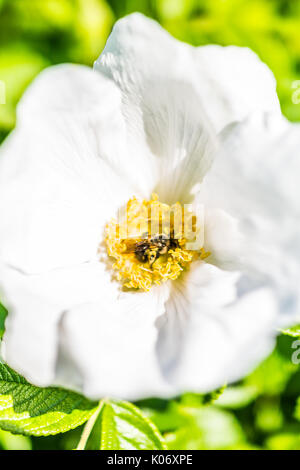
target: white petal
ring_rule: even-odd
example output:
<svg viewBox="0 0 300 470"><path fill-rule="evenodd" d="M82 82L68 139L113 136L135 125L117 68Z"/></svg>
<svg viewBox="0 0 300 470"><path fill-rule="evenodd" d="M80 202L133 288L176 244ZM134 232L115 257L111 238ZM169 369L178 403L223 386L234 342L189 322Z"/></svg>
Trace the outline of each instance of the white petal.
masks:
<svg viewBox="0 0 300 470"><path fill-rule="evenodd" d="M157 337L157 331L155 327L155 319L164 312L164 295L161 290L154 290L149 293L131 293L109 303L101 302L94 304L85 304L74 309L70 309L64 316L60 331L63 355L62 360L68 359L68 363L78 370L82 378L82 388L85 395L95 399L106 396L134 400L145 397L170 394L171 387L167 386L163 380L155 353L155 345ZM59 383L68 386L68 377L60 374Z"/></svg>
<svg viewBox="0 0 300 470"><path fill-rule="evenodd" d="M111 113L110 118L114 117L112 111L117 112L118 107L119 93L113 84L93 73L92 69L86 66L71 64L63 64L50 67L41 72L25 92L17 108L17 119L20 124L29 119L42 119L43 115L53 113L81 115L84 120L89 117L96 118L106 113Z"/></svg>
<svg viewBox="0 0 300 470"><path fill-rule="evenodd" d="M192 273L192 283L188 276L184 283L179 282L166 305L166 313L160 320L160 332L158 346L158 354L166 378L179 392L188 390L200 392L210 391L229 382L239 379L257 365L262 358L269 353L274 343L273 339L276 333L274 326L274 320L277 312L273 298L268 291L262 290L247 295L233 302L235 287L235 275L219 271L216 267L211 274L211 279L207 281L203 267L199 268ZM213 268L206 265L205 270ZM205 290L205 281L208 285Z"/></svg>
<svg viewBox="0 0 300 470"><path fill-rule="evenodd" d="M200 305L200 307L208 305L218 309L222 306L230 303L234 301L236 297L236 281L239 274L225 272L212 265L201 261L192 263L190 270L181 278L172 284L170 297L166 303L166 313L158 320L157 325L159 332L159 336L157 346L157 354L163 370L167 376L174 367L176 367L181 354L182 343L186 330L186 324L189 318L191 309Z"/></svg>
<svg viewBox="0 0 300 470"><path fill-rule="evenodd" d="M253 112L272 112L281 115L279 100L276 92L276 81L271 71L259 58L254 52L249 49L234 46L224 47L212 45L197 48L193 50L199 81L199 92L203 101L205 110L218 131L222 130L228 124L235 121L241 121Z"/></svg>
<svg viewBox="0 0 300 470"><path fill-rule="evenodd" d="M175 40L156 23L139 14L133 14L117 22L102 54L95 64L96 69L111 79L120 87L123 97L123 112L127 119L127 128L131 146L134 147L133 158L137 158L136 165L140 166L144 160L145 142L149 154L144 167L146 180L152 179L153 188L165 202L175 202L179 199L183 202L191 197L190 193L194 184L201 181L210 166L216 145L216 136L212 129L205 113L197 89L197 78L195 66L190 47ZM153 181L153 168L156 168L156 177Z"/></svg>
<svg viewBox="0 0 300 470"><path fill-rule="evenodd" d="M298 280L300 276L300 236L299 232L300 222L299 200L300 196L299 176L300 166L299 152L300 138L300 127L267 116L260 122L256 119L233 127L225 133L222 149L204 183L202 193L199 197L202 203L211 208L221 208L237 221L244 242L243 259L232 252L232 264L242 269L250 283L262 284L270 283L276 291L284 315L290 315L291 311L299 315L299 291ZM243 290L247 289L244 278Z"/></svg>
<svg viewBox="0 0 300 470"><path fill-rule="evenodd" d="M239 228L238 220L221 209L216 209L206 208L204 215L204 245L205 251L211 253L207 261L223 269L229 270L231 269L236 270L242 262L244 255L244 250L247 249Z"/></svg>
<svg viewBox="0 0 300 470"><path fill-rule="evenodd" d="M123 99L123 113L127 116L128 133L132 136L131 145L135 144L136 165L140 165L141 154L145 151L145 142L147 142L149 153L145 167L145 178L152 181L154 188L161 198L168 202L175 202L179 199L185 202L190 198L193 186L201 181L211 164L216 146L216 137L212 129L218 132L229 123L243 118L253 111L272 111L280 114L279 101L276 94L276 84L272 73L250 50L236 47L225 48L218 46L195 48L175 40L155 22L138 13L128 16L117 22L102 54L95 64L96 69L114 81L122 89ZM152 179L156 167L156 179Z"/></svg>
<svg viewBox="0 0 300 470"><path fill-rule="evenodd" d="M59 344L58 339L58 330L60 319L65 310L87 302L97 302L115 298L117 294L117 287L110 281L110 274L106 272L105 266L100 263L85 264L76 268L61 270L55 270L50 273L29 276L9 268L0 268L1 298L9 310L2 350L3 356L7 363L33 383L40 386L45 386L53 384L55 379L55 368ZM86 318L82 317L80 325L85 322Z"/></svg>
<svg viewBox="0 0 300 470"><path fill-rule="evenodd" d="M186 327L185 341L181 358L174 378L181 390L211 391L222 385L238 380L253 370L272 350L274 346L276 333L275 324L276 309L272 298L267 291L256 291L244 297L233 306L215 313L215 318L212 311L197 311L198 315L193 315L190 322Z"/></svg>
<svg viewBox="0 0 300 470"><path fill-rule="evenodd" d="M90 68L82 66L69 64L65 64L51 67L42 72L27 90L18 107L18 122L22 123L35 118L40 121L46 115L63 115L71 118L75 116L88 126L92 139L97 147L97 151L110 167L122 177L130 181L136 194L143 194L146 198L153 189L153 172L147 160L148 152L146 144L137 148L138 136L134 131L132 137L128 135L128 117L121 108L122 96L118 87L110 80L93 72ZM144 171L147 166L148 171Z"/></svg>
<svg viewBox="0 0 300 470"><path fill-rule="evenodd" d="M103 226L114 216L116 211L133 195L134 187L127 184L120 165L114 165L110 156L118 153L123 137L123 123L118 121L120 96L119 92L113 84L88 69L65 66L45 72L27 93L20 109L20 124L1 148L0 165L0 259L26 272L35 273L58 267L74 265L95 259L100 241L103 237Z"/></svg>

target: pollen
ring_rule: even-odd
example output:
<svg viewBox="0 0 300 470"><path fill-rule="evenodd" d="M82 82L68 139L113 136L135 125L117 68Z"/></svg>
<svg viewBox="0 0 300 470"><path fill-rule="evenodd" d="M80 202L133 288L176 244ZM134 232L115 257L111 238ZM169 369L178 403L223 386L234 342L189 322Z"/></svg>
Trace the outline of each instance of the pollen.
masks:
<svg viewBox="0 0 300 470"><path fill-rule="evenodd" d="M140 200L135 197L129 200L124 209L119 212L117 219L112 219L105 227L105 242L108 255L113 261L113 270L118 281L122 282L123 286L130 289L140 289L147 292L155 285L159 285L169 280L176 280L189 266L195 260L204 259L211 255L203 249L202 236L203 228L194 212L178 202L170 206L159 201L158 196L154 193L150 200Z"/></svg>

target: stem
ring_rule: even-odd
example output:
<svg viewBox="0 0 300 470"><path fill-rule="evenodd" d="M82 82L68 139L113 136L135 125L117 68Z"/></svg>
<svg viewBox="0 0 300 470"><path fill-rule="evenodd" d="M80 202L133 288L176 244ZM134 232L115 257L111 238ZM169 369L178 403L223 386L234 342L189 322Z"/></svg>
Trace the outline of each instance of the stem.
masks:
<svg viewBox="0 0 300 470"><path fill-rule="evenodd" d="M86 446L89 437L95 423L104 405L104 400L101 400L95 412L87 422L84 428L78 445L76 449L77 450L84 450Z"/></svg>

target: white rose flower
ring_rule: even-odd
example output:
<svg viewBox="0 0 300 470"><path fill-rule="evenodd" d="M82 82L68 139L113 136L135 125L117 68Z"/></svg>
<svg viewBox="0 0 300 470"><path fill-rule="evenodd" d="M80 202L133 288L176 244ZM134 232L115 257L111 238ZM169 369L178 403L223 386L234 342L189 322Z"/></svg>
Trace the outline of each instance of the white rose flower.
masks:
<svg viewBox="0 0 300 470"><path fill-rule="evenodd" d="M299 128L286 122L281 115L274 78L266 66L249 49L213 46L194 48L173 39L157 23L135 13L117 22L94 71L82 66L62 65L45 70L29 88L18 107L17 127L2 146L0 161L0 283L2 297L9 310L1 354L7 363L33 383L40 386L56 384L81 391L90 398L119 397L132 400L149 396L170 396L187 390L205 392L241 377L257 364L272 349L278 324L294 319L299 297L299 185L297 181L299 138ZM124 227L115 218L119 209L126 207L129 230L133 233L151 204L167 213L180 210L186 202L193 204L188 216L199 222L204 236L202 245L194 253L186 247L187 240L170 235L168 241L142 243L140 239L121 240L116 236Z"/></svg>

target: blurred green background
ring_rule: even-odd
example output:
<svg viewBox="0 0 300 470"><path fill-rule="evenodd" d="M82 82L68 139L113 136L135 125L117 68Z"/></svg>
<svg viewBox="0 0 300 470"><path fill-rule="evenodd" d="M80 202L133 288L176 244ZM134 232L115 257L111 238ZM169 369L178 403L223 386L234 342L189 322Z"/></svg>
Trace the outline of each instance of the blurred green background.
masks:
<svg viewBox="0 0 300 470"><path fill-rule="evenodd" d="M33 78L46 66L63 62L73 62L91 65L100 53L115 21L126 14L139 11L156 19L176 37L195 45L214 43L225 45L233 44L252 48L269 66L276 76L283 113L292 121L300 121L300 104L292 104L293 82L300 79L300 0L0 0L0 78L6 85L6 104L0 104L0 143L15 125L15 107L24 90ZM300 367L291 363L292 343L298 337L293 338L281 334L275 351L259 368L242 382L225 390L219 398L215 396L201 397L193 395L185 395L173 401L149 400L138 404L154 421L164 435L171 449L300 449ZM56 437L33 439L13 435L0 431L0 449L71 449L75 447L80 433L80 429Z"/></svg>

